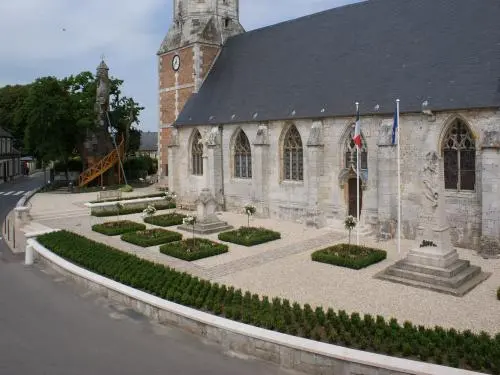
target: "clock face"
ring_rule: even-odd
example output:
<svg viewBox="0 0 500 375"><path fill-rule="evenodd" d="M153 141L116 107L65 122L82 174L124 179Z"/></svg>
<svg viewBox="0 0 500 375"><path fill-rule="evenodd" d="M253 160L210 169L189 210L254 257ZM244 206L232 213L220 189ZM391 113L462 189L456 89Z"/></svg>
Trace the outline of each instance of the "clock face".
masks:
<svg viewBox="0 0 500 375"><path fill-rule="evenodd" d="M180 57L179 55L175 55L172 60L172 67L174 71L178 71L180 67Z"/></svg>

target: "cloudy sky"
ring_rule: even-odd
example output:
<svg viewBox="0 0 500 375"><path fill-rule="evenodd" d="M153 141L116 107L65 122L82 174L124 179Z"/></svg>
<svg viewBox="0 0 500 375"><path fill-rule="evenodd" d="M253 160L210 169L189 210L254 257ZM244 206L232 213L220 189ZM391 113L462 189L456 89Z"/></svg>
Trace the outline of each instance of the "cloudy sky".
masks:
<svg viewBox="0 0 500 375"><path fill-rule="evenodd" d="M100 56L104 54L112 75L124 80L124 94L132 97L146 107L141 117L141 130L156 130L158 121L157 114L157 64L156 53L172 19L172 0L1 0L0 8L0 87L8 84L27 83L39 77L50 75L61 77L87 70L94 71L100 60ZM316 12L358 1L352 0L240 0L240 21L247 31Z"/></svg>

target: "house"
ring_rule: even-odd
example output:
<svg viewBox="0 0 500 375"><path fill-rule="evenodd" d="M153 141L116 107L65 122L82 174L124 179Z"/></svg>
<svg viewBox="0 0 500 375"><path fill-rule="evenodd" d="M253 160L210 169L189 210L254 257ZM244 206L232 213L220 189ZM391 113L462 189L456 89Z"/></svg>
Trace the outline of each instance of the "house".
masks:
<svg viewBox="0 0 500 375"><path fill-rule="evenodd" d="M333 9L248 32L244 31L239 22L239 2L235 0L200 1L196 0L174 0L174 20L159 50L160 170L169 166L168 187L175 191L183 204L194 204L202 189L208 188L220 209L240 211L244 204L252 202L262 216L304 222L319 227L357 213L357 183L361 184L359 213L363 224L375 233L393 234L397 218L398 192L401 188L403 237L416 239L422 217L422 207L437 194L444 194L448 220L452 227L452 240L455 246L476 249L495 243L500 252L500 73L500 1L493 0L370 0ZM401 183L399 187L397 148L392 139L396 99L400 100L400 149ZM353 140L357 101L359 105L361 132L360 168L357 174L358 153Z"/></svg>
<svg viewBox="0 0 500 375"><path fill-rule="evenodd" d="M13 147L14 140L12 135L7 131L0 127L0 183L10 181L17 177L21 174L20 152Z"/></svg>
<svg viewBox="0 0 500 375"><path fill-rule="evenodd" d="M153 132L147 131L149 132L141 132L141 137L140 146L136 154L144 156L148 156L156 160L158 156L158 132Z"/></svg>

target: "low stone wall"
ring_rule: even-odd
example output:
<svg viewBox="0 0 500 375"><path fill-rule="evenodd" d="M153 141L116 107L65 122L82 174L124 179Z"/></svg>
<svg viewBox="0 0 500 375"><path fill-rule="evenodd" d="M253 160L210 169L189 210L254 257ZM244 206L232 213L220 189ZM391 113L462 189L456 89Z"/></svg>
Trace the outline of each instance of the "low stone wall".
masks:
<svg viewBox="0 0 500 375"><path fill-rule="evenodd" d="M145 209L149 204L164 201L164 197L151 197L149 198L142 198L127 200L111 201L107 202L91 203L85 203L86 207L90 208L92 214L101 212L105 211L109 211L116 210L116 204L119 203L126 209Z"/></svg>
<svg viewBox="0 0 500 375"><path fill-rule="evenodd" d="M133 309L163 324L175 326L222 346L226 350L269 361L286 368L310 374L355 375L470 375L479 373L360 351L301 338L259 328L219 317L171 302L121 284L79 267L55 255L33 239L29 239L28 244L37 254L37 260L80 284L108 298Z"/></svg>

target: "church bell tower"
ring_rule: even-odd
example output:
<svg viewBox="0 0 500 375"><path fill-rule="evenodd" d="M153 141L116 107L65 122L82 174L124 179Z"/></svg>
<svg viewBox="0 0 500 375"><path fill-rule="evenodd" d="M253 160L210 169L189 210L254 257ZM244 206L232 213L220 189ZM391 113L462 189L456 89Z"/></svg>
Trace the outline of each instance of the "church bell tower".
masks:
<svg viewBox="0 0 500 375"><path fill-rule="evenodd" d="M191 95L199 90L226 40L230 37L245 32L239 21L239 0L173 0L173 21L158 51L159 66L159 178L165 180L168 173L168 154L167 149L170 139L170 127L174 122Z"/></svg>

